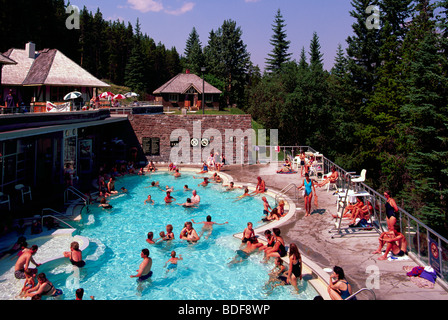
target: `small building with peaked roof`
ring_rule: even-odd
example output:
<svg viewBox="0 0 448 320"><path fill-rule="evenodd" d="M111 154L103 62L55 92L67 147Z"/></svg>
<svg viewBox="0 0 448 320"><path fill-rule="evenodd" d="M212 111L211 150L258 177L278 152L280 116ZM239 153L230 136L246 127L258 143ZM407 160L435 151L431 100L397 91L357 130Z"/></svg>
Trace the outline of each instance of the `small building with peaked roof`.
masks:
<svg viewBox="0 0 448 320"><path fill-rule="evenodd" d="M219 98L223 91L221 91L205 81L200 77L191 73L187 69L187 73L179 74L153 92L153 94L161 99L164 107L179 108L195 108L202 109L202 94L204 90L205 105L207 108L219 109Z"/></svg>
<svg viewBox="0 0 448 320"><path fill-rule="evenodd" d="M25 49L10 49L2 55L8 59L15 61L17 64L4 65L1 76L1 82L3 96L11 89L13 89L18 99L28 105L34 100L36 102L44 102L48 101L57 102L62 102L65 95L70 92L75 90L81 92L84 101L88 101L96 94L95 89L109 87L105 82L101 81L88 72L57 49L47 49L36 51L36 45L30 42L26 44Z"/></svg>

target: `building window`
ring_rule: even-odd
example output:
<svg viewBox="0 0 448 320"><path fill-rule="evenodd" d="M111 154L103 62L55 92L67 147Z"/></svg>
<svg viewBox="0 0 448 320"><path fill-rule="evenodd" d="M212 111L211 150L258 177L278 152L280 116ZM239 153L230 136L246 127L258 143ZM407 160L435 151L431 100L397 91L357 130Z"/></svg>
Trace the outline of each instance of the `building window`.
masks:
<svg viewBox="0 0 448 320"><path fill-rule="evenodd" d="M211 94L205 94L205 102L207 103L211 103L215 102L213 100L213 95Z"/></svg>
<svg viewBox="0 0 448 320"><path fill-rule="evenodd" d="M177 103L179 100L179 95L177 94L169 94L169 101L173 103Z"/></svg>
<svg viewBox="0 0 448 320"><path fill-rule="evenodd" d="M146 137L142 139L142 148L145 155L154 156L160 156L160 138L148 138Z"/></svg>

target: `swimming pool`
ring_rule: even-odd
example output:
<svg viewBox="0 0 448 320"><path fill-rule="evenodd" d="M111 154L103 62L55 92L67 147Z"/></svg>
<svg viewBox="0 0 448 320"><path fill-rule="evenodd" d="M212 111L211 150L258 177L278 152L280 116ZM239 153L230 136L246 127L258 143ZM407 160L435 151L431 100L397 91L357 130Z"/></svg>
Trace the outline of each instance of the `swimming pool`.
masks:
<svg viewBox="0 0 448 320"><path fill-rule="evenodd" d="M78 226L78 234L89 239L91 245L82 253L87 264L76 275L67 260L54 261L40 267L39 271L45 272L56 287L64 290L64 299L73 299L77 288L84 287L86 297L93 295L98 300L272 300L312 299L318 293L304 280L299 287L301 294L295 294L291 286L280 287L270 291L264 288L269 272L273 267L273 262L266 264L260 263L263 257L261 253L253 254L244 263L228 266L242 242L232 235L242 232L250 220L256 229L264 224L261 220L263 207L261 197L247 198L235 201L244 191L240 190L225 192L221 185L211 184L206 187L197 186L202 180L194 179L192 174L184 174L179 178L175 178L166 172L143 176L129 176L118 178L115 184L118 191L123 185L129 192L109 199L112 209L106 210L92 205L89 214L84 211L83 217ZM211 215L213 221L220 223L230 222L221 226L215 226L212 235L207 239L203 238L195 245L179 239L180 232L185 222L193 220L197 222L205 221L207 215ZM166 205L163 201L166 193L158 189L149 187L152 181L159 181L162 189L167 185L174 188L173 197L177 199L176 203L184 203L192 192L183 190L184 184L196 190L202 199L199 208L185 208L174 204ZM140 285L130 275L135 274L141 261L140 253L143 248L148 248L153 262L152 270L154 274L150 280ZM146 235L151 230L157 239L159 232L165 230L167 224L173 225L176 239L170 243L150 245L146 242ZM183 257L175 271L167 273L164 266L172 250ZM149 194L155 202L155 205L143 204ZM195 229L200 233L202 225L194 224ZM272 206L275 199L267 198Z"/></svg>

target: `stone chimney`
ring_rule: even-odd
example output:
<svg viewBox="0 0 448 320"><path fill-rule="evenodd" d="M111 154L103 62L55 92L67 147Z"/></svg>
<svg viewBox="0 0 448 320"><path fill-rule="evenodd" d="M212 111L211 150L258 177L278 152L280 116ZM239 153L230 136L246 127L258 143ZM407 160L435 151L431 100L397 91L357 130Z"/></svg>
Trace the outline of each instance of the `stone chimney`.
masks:
<svg viewBox="0 0 448 320"><path fill-rule="evenodd" d="M25 50L27 53L29 58L31 59L35 59L36 47L36 45L32 42L28 42L26 45Z"/></svg>

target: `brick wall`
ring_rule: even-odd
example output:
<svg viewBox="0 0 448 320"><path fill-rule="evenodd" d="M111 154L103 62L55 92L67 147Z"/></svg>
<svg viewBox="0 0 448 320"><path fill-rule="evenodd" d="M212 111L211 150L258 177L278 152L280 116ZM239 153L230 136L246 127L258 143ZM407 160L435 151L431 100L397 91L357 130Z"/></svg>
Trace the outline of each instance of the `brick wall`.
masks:
<svg viewBox="0 0 448 320"><path fill-rule="evenodd" d="M143 138L160 138L160 156L147 156L147 159L156 162L169 162L172 148L171 145L171 135L174 130L183 129L187 131L190 138L205 138L204 133L209 129L214 129L219 131L221 137L222 153L226 156L228 163L237 163L241 156L241 142L235 141L240 139L234 139L233 144L233 151L226 150L225 145L230 143L230 134L226 136L226 130L236 130L240 129L243 133L252 128L252 119L250 115L170 115L132 115L129 120L135 135L142 147ZM190 163L198 163L197 158L198 151L190 146L190 141L187 141L190 148ZM244 156L246 162L247 160L248 142L245 138L244 149ZM215 146L219 140L212 139L211 143L205 150L210 149L214 142ZM179 139L180 143L177 147L184 146L187 142ZM203 156L201 160L206 160ZM200 136L197 135L200 130ZM198 149L204 150L202 147Z"/></svg>

